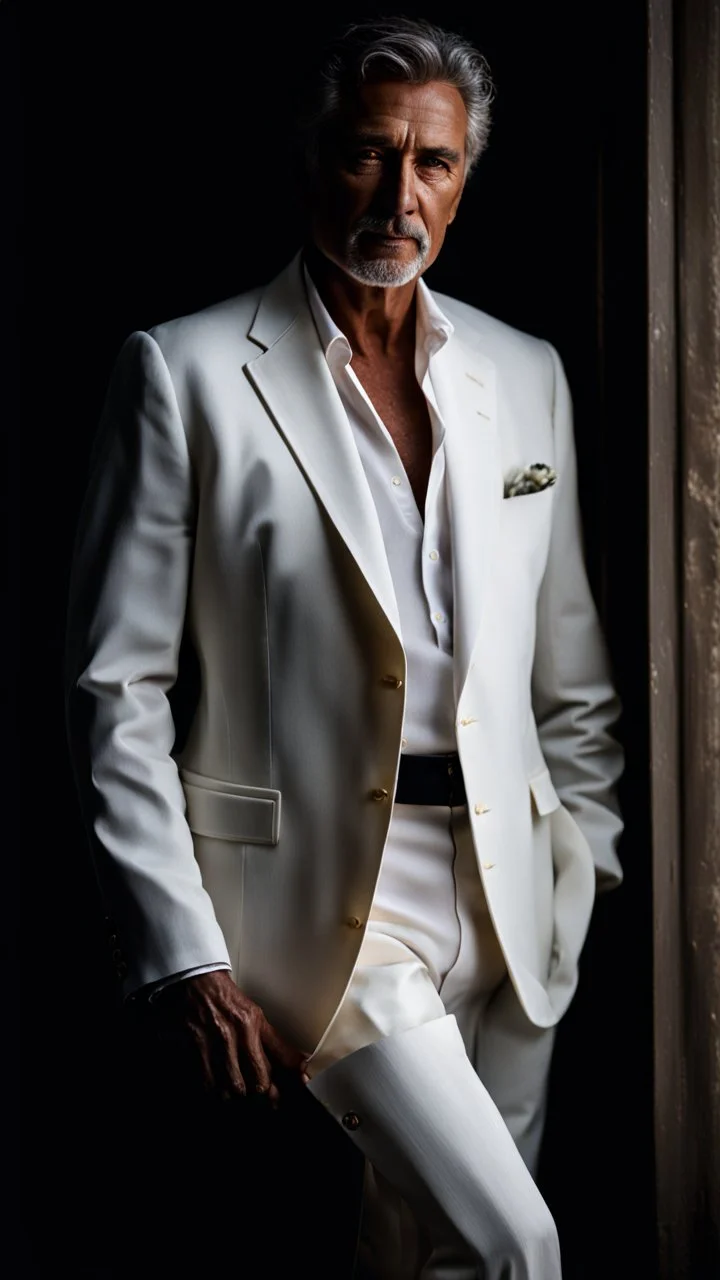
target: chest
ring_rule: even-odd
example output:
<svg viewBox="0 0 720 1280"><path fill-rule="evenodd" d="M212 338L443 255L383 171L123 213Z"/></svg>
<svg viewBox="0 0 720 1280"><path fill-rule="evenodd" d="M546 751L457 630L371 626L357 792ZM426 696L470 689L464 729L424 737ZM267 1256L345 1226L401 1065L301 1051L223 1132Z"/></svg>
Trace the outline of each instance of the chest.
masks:
<svg viewBox="0 0 720 1280"><path fill-rule="evenodd" d="M368 362L354 356L352 368L393 440L409 480L419 509L423 513L432 458L432 430L427 402L411 366L388 360Z"/></svg>

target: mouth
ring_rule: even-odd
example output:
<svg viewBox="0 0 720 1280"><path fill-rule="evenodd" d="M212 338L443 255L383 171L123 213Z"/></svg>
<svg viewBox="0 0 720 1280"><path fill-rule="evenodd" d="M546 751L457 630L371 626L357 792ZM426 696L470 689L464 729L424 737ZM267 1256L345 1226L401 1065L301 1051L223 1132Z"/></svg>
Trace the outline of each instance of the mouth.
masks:
<svg viewBox="0 0 720 1280"><path fill-rule="evenodd" d="M410 243L416 243L413 237L403 236L397 236L388 234L373 232L365 232L373 241L381 245L395 246Z"/></svg>

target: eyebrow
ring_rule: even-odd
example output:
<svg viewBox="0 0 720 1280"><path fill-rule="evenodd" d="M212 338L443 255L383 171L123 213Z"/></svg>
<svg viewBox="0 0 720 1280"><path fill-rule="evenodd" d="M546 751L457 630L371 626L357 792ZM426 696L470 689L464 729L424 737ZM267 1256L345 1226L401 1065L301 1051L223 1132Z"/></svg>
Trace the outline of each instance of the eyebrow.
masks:
<svg viewBox="0 0 720 1280"><path fill-rule="evenodd" d="M352 135L350 140L354 145L365 146L392 147L392 141L388 136L381 133L359 132ZM460 163L461 155L456 149L440 145L436 146L429 145L418 148L418 155L429 155L446 160L450 163L456 164Z"/></svg>

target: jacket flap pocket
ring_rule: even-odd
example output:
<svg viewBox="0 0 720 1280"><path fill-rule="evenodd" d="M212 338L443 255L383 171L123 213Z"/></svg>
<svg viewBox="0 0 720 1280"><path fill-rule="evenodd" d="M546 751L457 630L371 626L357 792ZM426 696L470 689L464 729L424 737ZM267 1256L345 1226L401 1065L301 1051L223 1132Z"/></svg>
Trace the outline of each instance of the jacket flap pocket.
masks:
<svg viewBox="0 0 720 1280"><path fill-rule="evenodd" d="M278 843L280 829L281 793L277 790L214 782L210 779L204 780L202 785L189 781L187 774L180 774L186 799L186 815L189 827L197 835L241 843L274 845Z"/></svg>
<svg viewBox="0 0 720 1280"><path fill-rule="evenodd" d="M548 814L560 807L561 801L553 784L549 770L546 768L529 779L529 784L537 813L541 816Z"/></svg>

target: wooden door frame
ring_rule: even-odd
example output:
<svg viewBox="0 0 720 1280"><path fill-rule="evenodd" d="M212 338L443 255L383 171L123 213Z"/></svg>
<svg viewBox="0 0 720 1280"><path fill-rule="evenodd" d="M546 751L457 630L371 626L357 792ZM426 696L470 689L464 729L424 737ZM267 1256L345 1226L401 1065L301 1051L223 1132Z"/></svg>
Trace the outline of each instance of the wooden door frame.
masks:
<svg viewBox="0 0 720 1280"><path fill-rule="evenodd" d="M720 1262L720 2L709 0L648 0L648 370L650 722L653 849L655 1036L655 1142L660 1272L663 1280L704 1280Z"/></svg>

